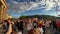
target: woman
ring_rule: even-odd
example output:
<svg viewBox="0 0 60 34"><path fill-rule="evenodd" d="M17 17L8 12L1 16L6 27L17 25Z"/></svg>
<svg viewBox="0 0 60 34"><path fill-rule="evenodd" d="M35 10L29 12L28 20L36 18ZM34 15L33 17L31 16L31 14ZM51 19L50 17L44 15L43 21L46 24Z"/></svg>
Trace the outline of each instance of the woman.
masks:
<svg viewBox="0 0 60 34"><path fill-rule="evenodd" d="M28 19L26 21L26 26L28 31L32 28L31 25L31 21L32 20Z"/></svg>
<svg viewBox="0 0 60 34"><path fill-rule="evenodd" d="M30 34L40 34L40 32L36 29L32 29L27 33Z"/></svg>
<svg viewBox="0 0 60 34"><path fill-rule="evenodd" d="M49 32L50 34L50 24L49 20L46 20L45 24L45 28L48 34Z"/></svg>
<svg viewBox="0 0 60 34"><path fill-rule="evenodd" d="M38 28L37 29L41 32L39 33L43 34L44 30L43 32L43 21L39 21L38 24Z"/></svg>

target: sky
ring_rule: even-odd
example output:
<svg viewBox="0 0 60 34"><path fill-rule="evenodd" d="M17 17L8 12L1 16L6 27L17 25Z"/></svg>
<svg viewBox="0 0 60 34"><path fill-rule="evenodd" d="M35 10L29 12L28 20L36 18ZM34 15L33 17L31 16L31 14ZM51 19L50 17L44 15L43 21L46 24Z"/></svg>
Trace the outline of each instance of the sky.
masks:
<svg viewBox="0 0 60 34"><path fill-rule="evenodd" d="M17 18L23 15L24 16L29 15L27 16L32 15L48 15L57 16L59 13L60 15L60 0L6 0L8 7L7 13L11 16L15 18ZM57 8L57 15L56 13L56 7Z"/></svg>

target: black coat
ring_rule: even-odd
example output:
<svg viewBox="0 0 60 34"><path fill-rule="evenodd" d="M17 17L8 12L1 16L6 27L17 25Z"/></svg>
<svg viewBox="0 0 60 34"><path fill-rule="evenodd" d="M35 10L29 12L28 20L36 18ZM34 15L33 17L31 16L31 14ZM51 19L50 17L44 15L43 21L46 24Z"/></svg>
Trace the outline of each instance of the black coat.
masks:
<svg viewBox="0 0 60 34"><path fill-rule="evenodd" d="M23 21L19 21L21 22L17 22L16 25L16 26L19 31L22 30L23 30Z"/></svg>

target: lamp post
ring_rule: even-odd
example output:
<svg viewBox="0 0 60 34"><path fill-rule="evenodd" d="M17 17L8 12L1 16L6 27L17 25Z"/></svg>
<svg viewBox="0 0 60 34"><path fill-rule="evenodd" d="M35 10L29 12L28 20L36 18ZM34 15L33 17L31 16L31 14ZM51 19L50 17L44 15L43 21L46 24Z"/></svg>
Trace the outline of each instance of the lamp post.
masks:
<svg viewBox="0 0 60 34"><path fill-rule="evenodd" d="M56 12L56 16L58 14L57 11L58 4L58 0L56 1L54 0L56 7L55 5Z"/></svg>
<svg viewBox="0 0 60 34"><path fill-rule="evenodd" d="M57 11L58 7L58 2L56 2L56 15L58 15L58 9Z"/></svg>
<svg viewBox="0 0 60 34"><path fill-rule="evenodd" d="M60 15L58 15L58 10L59 12L58 6L59 8L58 4L59 0L53 2L57 3L56 4L56 15L58 16L60 16Z"/></svg>

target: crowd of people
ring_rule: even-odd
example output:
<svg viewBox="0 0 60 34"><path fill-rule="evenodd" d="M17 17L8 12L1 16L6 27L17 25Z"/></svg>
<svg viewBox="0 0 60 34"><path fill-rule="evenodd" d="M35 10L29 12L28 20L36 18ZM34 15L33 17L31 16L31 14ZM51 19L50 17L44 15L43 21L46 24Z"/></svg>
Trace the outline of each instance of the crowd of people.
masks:
<svg viewBox="0 0 60 34"><path fill-rule="evenodd" d="M27 29L25 30L29 33L26 34L46 34L46 32L50 33L49 32L57 31L58 29L56 28L60 27L59 23L60 25L59 19L52 20L50 19L46 19L40 18L42 19L34 18L26 18L28 19L24 19L20 20L21 19L15 20L10 20L12 19L4 20L0 21L0 34L23 34L25 28ZM25 34L25 33L24 32L24 34Z"/></svg>

